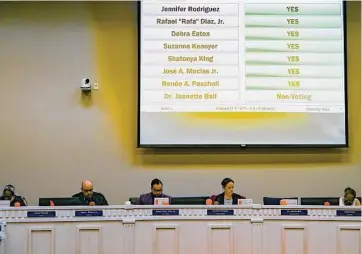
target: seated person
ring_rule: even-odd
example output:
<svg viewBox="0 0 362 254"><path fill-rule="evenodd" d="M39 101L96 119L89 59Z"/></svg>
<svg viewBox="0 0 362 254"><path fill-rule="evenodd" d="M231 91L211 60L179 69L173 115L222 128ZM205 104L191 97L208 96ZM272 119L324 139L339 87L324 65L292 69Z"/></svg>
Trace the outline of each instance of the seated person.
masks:
<svg viewBox="0 0 362 254"><path fill-rule="evenodd" d="M77 193L72 196L73 197L79 198L78 205L82 205L99 206L108 205L108 203L106 199L103 194L96 192L93 191L93 185L91 181L86 180L82 182L81 187L81 192Z"/></svg>
<svg viewBox="0 0 362 254"><path fill-rule="evenodd" d="M137 202L137 205L154 205L154 199L157 198L167 198L171 199L171 197L165 194L163 194L163 184L161 180L157 179L153 179L151 182L151 192L149 193L140 195L140 196Z"/></svg>
<svg viewBox="0 0 362 254"><path fill-rule="evenodd" d="M9 184L4 187L2 195L0 196L0 200L9 200L10 202L10 206L17 206L15 207L22 206L26 206L27 204L26 199L21 196L15 193L15 188L14 186Z"/></svg>
<svg viewBox="0 0 362 254"><path fill-rule="evenodd" d="M245 197L238 194L234 193L234 181L230 178L225 178L221 183L224 192L216 196L214 203L216 205L237 205L238 203L238 199L245 199Z"/></svg>
<svg viewBox="0 0 362 254"><path fill-rule="evenodd" d="M361 205L360 201L356 198L356 191L353 189L349 187L344 190L344 197L341 197L339 201L339 205L342 206L361 206Z"/></svg>

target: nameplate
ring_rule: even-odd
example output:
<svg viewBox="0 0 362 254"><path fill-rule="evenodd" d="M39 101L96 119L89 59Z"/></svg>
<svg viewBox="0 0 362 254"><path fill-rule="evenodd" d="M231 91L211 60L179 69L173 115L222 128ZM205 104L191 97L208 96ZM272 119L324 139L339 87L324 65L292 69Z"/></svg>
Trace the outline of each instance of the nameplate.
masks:
<svg viewBox="0 0 362 254"><path fill-rule="evenodd" d="M101 210L97 210L93 211L75 211L75 216L78 217L99 217L103 216L103 211Z"/></svg>
<svg viewBox="0 0 362 254"><path fill-rule="evenodd" d="M207 210L207 215L210 216L230 216L234 215L234 210Z"/></svg>
<svg viewBox="0 0 362 254"><path fill-rule="evenodd" d="M34 218L47 218L56 217L56 211L28 211L27 213L27 217Z"/></svg>
<svg viewBox="0 0 362 254"><path fill-rule="evenodd" d="M337 216L348 217L361 217L361 211L347 210L337 210Z"/></svg>
<svg viewBox="0 0 362 254"><path fill-rule="evenodd" d="M253 205L253 200L251 199L238 199L238 205L243 206L248 206Z"/></svg>
<svg viewBox="0 0 362 254"><path fill-rule="evenodd" d="M160 206L164 206L169 205L170 201L169 203L169 198L155 198L154 201L154 205Z"/></svg>
<svg viewBox="0 0 362 254"><path fill-rule="evenodd" d="M152 215L155 216L178 216L179 214L179 210L152 210Z"/></svg>
<svg viewBox="0 0 362 254"><path fill-rule="evenodd" d="M284 216L308 216L308 210L281 210L281 215Z"/></svg>

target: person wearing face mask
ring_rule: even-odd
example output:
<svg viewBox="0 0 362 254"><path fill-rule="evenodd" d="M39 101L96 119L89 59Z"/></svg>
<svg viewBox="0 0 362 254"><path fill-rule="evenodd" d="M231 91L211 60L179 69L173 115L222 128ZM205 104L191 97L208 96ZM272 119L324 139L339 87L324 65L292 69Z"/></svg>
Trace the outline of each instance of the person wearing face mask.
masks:
<svg viewBox="0 0 362 254"><path fill-rule="evenodd" d="M171 197L163 193L163 184L161 180L157 179L153 179L151 182L151 192L144 194L140 195L140 196L137 202L137 205L154 205L154 199L157 198L167 198L171 199Z"/></svg>
<svg viewBox="0 0 362 254"><path fill-rule="evenodd" d="M234 181L230 178L226 178L222 180L221 184L224 191L224 192L220 194L215 197L214 205L237 205L238 203L238 199L243 199L247 198L238 194L234 193Z"/></svg>
<svg viewBox="0 0 362 254"><path fill-rule="evenodd" d="M353 189L349 187L344 190L344 197L341 197L339 201L339 205L342 206L361 206L361 205L360 201L356 198L356 191Z"/></svg>
<svg viewBox="0 0 362 254"><path fill-rule="evenodd" d="M9 184L4 187L2 195L0 196L0 200L9 200L10 202L10 206L14 207L26 206L27 204L26 199L21 196L17 194L16 194L14 185Z"/></svg>

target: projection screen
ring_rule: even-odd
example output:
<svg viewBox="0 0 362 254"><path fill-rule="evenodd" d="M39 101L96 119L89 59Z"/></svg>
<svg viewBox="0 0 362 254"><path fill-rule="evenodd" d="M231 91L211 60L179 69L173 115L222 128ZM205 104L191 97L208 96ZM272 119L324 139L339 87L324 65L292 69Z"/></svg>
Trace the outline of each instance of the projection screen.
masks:
<svg viewBox="0 0 362 254"><path fill-rule="evenodd" d="M299 147L308 146L347 147L346 53L345 6L342 0L310 1L262 1L258 0L242 1L211 0L207 1L157 1L145 0L138 3L139 33L139 94L138 147L216 146L278 146Z"/></svg>

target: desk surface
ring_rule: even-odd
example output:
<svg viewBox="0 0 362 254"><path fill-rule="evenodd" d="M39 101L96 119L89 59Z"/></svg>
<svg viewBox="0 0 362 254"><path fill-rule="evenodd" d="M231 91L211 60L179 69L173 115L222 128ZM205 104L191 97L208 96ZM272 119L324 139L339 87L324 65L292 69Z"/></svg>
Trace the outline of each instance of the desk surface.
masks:
<svg viewBox="0 0 362 254"><path fill-rule="evenodd" d="M177 206L173 205L165 206L98 206L92 207L88 206L62 207L43 207L34 206L14 208L0 208L0 217L8 222L28 221L31 222L48 220L65 221L71 221L86 220L90 221L111 220L123 221L162 220L188 220L219 219L238 220L242 219L275 220L285 219L292 220L324 220L331 221L335 220L354 221L361 221L361 207L319 206L266 206L255 204L248 206Z"/></svg>
<svg viewBox="0 0 362 254"><path fill-rule="evenodd" d="M251 206L113 206L91 207L38 207L0 208L0 216L6 223L5 253L68 254L90 253L105 254L239 254L243 253L264 254L360 254L361 214L361 207L289 206L271 206L253 205Z"/></svg>

